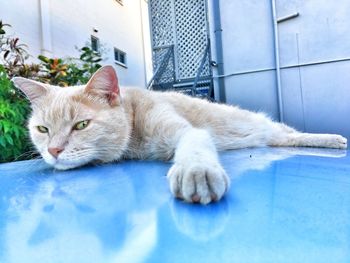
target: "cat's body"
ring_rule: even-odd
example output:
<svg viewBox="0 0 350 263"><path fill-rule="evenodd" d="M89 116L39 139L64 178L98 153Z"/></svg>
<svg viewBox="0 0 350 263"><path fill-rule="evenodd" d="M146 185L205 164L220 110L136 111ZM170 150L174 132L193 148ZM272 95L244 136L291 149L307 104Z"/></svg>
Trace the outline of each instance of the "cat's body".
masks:
<svg viewBox="0 0 350 263"><path fill-rule="evenodd" d="M174 160L174 164L168 174L171 190L174 195L190 202L200 202L204 204L221 198L228 188L229 180L218 160L217 150L233 149L260 146L301 146L343 148L347 147L347 140L339 135L301 133L283 124L274 122L261 113L254 113L231 106L212 103L173 92L165 93L136 89L126 89L120 90L114 70L108 66L99 70L85 87L62 88L43 86L38 83L20 78L15 79L16 85L23 90L32 102L33 114L29 124L32 140L41 154L48 163L59 169L70 169L96 160L106 162L116 161L122 159L149 159Z"/></svg>
<svg viewBox="0 0 350 263"><path fill-rule="evenodd" d="M154 92L138 89L126 89L121 91L125 109L128 114L133 126L129 146L124 156L128 158L143 159L157 159L168 160L172 158L177 144L177 139L173 140L176 131L187 126L205 130L209 133L217 150L224 150L263 146L302 146L343 148L344 140L341 136L335 135L307 134L299 132L283 124L272 121L262 113L256 113L223 104L211 103L205 100L194 98L176 92Z"/></svg>

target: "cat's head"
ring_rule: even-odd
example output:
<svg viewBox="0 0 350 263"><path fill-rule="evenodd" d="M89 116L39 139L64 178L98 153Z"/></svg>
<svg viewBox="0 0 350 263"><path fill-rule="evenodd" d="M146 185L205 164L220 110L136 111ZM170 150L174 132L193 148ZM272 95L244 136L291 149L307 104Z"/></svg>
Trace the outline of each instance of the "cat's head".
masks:
<svg viewBox="0 0 350 263"><path fill-rule="evenodd" d="M84 165L93 161L100 161L107 162L120 159L128 144L130 133L130 124L122 103L117 76L112 66L104 66L96 72L85 86L76 86L63 88L49 85L19 77L12 79L16 86L21 89L31 102L32 112L28 125L32 141L46 162L58 169L69 169Z"/></svg>

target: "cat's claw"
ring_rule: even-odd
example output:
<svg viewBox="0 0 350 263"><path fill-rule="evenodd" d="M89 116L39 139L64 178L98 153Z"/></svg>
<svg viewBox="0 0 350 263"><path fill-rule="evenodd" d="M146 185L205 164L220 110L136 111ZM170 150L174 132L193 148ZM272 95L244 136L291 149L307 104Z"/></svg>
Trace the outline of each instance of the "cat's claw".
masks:
<svg viewBox="0 0 350 263"><path fill-rule="evenodd" d="M175 163L169 171L167 176L169 180L171 192L178 198L183 199L188 202L195 203L207 204L211 202L220 200L229 187L230 181L223 168L217 163L210 164L206 163L187 165L188 166Z"/></svg>

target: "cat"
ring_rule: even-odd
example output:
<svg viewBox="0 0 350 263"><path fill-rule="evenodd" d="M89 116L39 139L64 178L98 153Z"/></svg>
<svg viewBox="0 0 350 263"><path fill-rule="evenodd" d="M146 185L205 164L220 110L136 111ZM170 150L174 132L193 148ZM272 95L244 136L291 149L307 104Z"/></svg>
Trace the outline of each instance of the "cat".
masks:
<svg viewBox="0 0 350 263"><path fill-rule="evenodd" d="M219 162L217 151L262 146L302 146L347 149L347 139L339 135L302 133L281 123L274 122L262 113L249 112L238 107L215 103L174 92L159 92L133 88L120 89L115 69L111 66L104 66L95 73L86 85L63 88L40 83L35 81L19 77L13 79L14 84L24 93L31 102L32 112L28 125L32 142L45 161L57 169L72 169L95 161L110 162L126 159L147 159L170 160L174 162L167 175L171 191L175 197L191 202L205 204L220 200L228 189L230 184L229 178Z"/></svg>

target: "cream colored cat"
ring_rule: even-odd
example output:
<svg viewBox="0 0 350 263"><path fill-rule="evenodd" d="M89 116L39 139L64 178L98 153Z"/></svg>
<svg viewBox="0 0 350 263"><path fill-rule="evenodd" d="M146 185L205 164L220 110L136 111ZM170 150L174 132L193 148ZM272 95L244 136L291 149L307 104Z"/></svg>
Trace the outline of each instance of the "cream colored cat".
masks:
<svg viewBox="0 0 350 263"><path fill-rule="evenodd" d="M217 150L234 149L261 146L304 146L337 148L346 149L348 140L339 135L301 133L283 124L274 122L261 113L254 113L231 106L217 104L173 92L164 93L138 89L120 89L115 71L112 66L105 66L95 73L86 86L63 88L47 85L23 78L13 78L15 85L23 91L31 102L33 112L28 125L32 141L46 162L58 169L70 169L95 161L110 162L122 159L150 159L171 160L175 162L167 174L172 194L189 202L198 202L205 204L220 199L229 187L229 179L218 160Z"/></svg>

